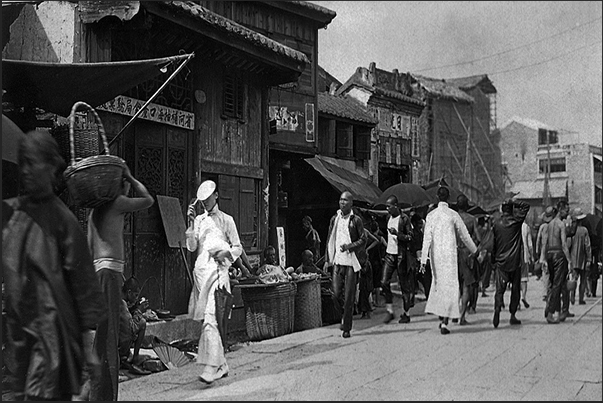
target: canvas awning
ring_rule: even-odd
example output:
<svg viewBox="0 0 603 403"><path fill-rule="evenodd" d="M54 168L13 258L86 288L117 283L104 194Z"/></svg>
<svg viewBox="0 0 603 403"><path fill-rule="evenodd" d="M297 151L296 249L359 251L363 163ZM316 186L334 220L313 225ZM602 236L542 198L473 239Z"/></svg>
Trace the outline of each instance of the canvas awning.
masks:
<svg viewBox="0 0 603 403"><path fill-rule="evenodd" d="M19 106L32 106L66 117L68 116L74 103L81 100L95 108L132 88L167 71L167 66L173 63L180 63L191 55L186 54L162 58L116 62L86 63L52 63L2 59L2 85L6 93L3 100L9 100Z"/></svg>
<svg viewBox="0 0 603 403"><path fill-rule="evenodd" d="M352 193L356 201L361 201L370 204L381 195L382 191L372 182L344 168L324 160L318 157L304 159L340 193L347 190Z"/></svg>

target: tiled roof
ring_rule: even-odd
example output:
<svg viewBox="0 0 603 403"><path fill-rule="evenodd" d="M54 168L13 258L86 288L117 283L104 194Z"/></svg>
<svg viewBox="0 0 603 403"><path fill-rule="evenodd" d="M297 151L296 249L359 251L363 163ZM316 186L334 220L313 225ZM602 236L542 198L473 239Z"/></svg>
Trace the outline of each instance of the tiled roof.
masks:
<svg viewBox="0 0 603 403"><path fill-rule="evenodd" d="M304 1L289 1L289 3L298 5L299 6L310 9L311 10L319 12L332 19L336 16L336 12L327 8L321 6L310 2Z"/></svg>
<svg viewBox="0 0 603 403"><path fill-rule="evenodd" d="M462 101L470 103L474 103L474 98L469 95L456 86L443 79L439 79L427 77L415 74L411 74L414 79L430 94L434 96L458 101Z"/></svg>
<svg viewBox="0 0 603 403"><path fill-rule="evenodd" d="M389 90L378 86L373 86L368 84L362 79L358 70L347 80L347 81L336 90L336 94L341 94L345 92L348 88L356 86L364 89L375 94L384 96L423 106L426 104L423 101L417 98L405 95L398 91Z"/></svg>
<svg viewBox="0 0 603 403"><path fill-rule="evenodd" d="M304 53L295 50L241 25L231 20L221 16L199 5L192 1L165 1L155 3L165 8L174 11L186 12L191 16L202 22L222 31L227 35L235 35L248 42L258 47L265 48L283 56L285 56L298 62L302 62L308 65L310 61Z"/></svg>
<svg viewBox="0 0 603 403"><path fill-rule="evenodd" d="M477 75L466 77L454 78L446 79L446 82L458 87L463 90L468 90L475 87L480 87L484 93L489 94L498 92L489 78L485 73L481 75Z"/></svg>
<svg viewBox="0 0 603 403"><path fill-rule="evenodd" d="M371 115L366 107L356 100L350 97L332 95L326 92L320 92L318 95L318 112L327 114L373 125L378 123L378 120Z"/></svg>
<svg viewBox="0 0 603 403"><path fill-rule="evenodd" d="M414 103L418 105L424 106L426 104L422 100L412 97L405 95L398 91L390 90L379 87L374 88L376 94L385 96L396 99L402 100L410 103Z"/></svg>

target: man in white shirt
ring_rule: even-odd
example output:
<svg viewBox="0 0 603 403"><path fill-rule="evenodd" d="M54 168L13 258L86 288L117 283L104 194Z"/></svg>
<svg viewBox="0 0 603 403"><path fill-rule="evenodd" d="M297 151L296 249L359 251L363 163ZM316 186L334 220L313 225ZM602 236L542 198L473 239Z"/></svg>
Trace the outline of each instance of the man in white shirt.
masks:
<svg viewBox="0 0 603 403"><path fill-rule="evenodd" d="M367 262L366 244L367 238L361 218L352 211L353 197L349 191L344 191L341 195L339 201L340 208L330 220L325 255L325 267L334 266L332 283L334 307L338 315L343 317L341 328L343 338L349 338L352 325L353 307L358 273Z"/></svg>

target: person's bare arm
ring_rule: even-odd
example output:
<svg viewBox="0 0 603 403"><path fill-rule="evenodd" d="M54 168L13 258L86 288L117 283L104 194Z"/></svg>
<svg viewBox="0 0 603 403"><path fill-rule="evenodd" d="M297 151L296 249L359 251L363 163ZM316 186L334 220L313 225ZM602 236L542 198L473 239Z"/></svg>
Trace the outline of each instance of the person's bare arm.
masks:
<svg viewBox="0 0 603 403"><path fill-rule="evenodd" d="M121 212L131 212L141 210L149 207L154 204L154 200L148 191L146 187L131 174L130 169L126 166L124 173L124 178L131 184L133 189L138 196L136 197L130 197L122 195L117 198L114 203L114 208Z"/></svg>

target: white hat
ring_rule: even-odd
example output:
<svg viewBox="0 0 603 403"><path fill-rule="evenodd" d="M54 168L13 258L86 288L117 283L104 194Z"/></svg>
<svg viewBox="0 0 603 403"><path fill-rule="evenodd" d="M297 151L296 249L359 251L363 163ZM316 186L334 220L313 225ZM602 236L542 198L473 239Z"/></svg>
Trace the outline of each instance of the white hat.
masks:
<svg viewBox="0 0 603 403"><path fill-rule="evenodd" d="M585 218L586 216L587 215L583 213L581 208L579 207L578 207L574 209L571 215L575 220L579 220Z"/></svg>
<svg viewBox="0 0 603 403"><path fill-rule="evenodd" d="M216 184L214 181L210 180L205 180L207 181L202 182L199 187L197 191L197 199L201 201L204 201L210 197L214 192L216 188Z"/></svg>

